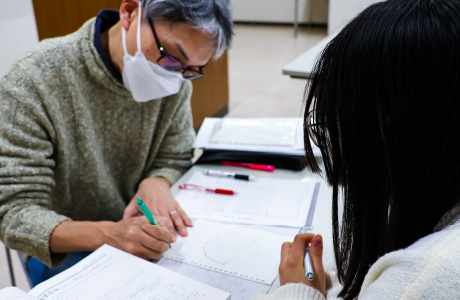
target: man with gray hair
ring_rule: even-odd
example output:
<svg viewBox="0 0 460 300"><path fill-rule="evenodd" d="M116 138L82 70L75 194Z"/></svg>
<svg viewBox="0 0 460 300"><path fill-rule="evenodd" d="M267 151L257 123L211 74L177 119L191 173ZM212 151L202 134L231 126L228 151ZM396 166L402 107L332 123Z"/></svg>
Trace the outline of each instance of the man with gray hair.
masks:
<svg viewBox="0 0 460 300"><path fill-rule="evenodd" d="M207 63L212 56L218 56L230 46L232 35L232 20L228 0L123 0L119 11L105 10L74 33L67 36L43 41L32 51L16 63L0 83L0 237L6 245L31 255L28 261L29 271L35 284L72 265L91 251L106 243L148 260L157 260L175 239L176 230L182 237L187 235L186 226L192 226L191 221L169 192L169 188L190 167L194 135L190 106L191 80L202 77ZM135 201L139 196L153 213L160 226L150 226Z"/></svg>

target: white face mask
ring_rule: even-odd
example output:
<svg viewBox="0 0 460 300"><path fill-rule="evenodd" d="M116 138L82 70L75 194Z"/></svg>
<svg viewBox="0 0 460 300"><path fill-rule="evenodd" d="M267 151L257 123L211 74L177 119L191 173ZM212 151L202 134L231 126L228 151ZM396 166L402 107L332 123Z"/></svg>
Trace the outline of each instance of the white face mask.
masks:
<svg viewBox="0 0 460 300"><path fill-rule="evenodd" d="M144 102L164 97L178 93L180 89L183 78L181 73L167 70L162 67L147 60L141 49L140 31L142 15L141 2L139 0L139 12L137 32L137 50L134 56L130 55L127 50L126 35L126 31L122 26L122 32L124 55L123 81L126 88L131 91L133 98L138 102Z"/></svg>

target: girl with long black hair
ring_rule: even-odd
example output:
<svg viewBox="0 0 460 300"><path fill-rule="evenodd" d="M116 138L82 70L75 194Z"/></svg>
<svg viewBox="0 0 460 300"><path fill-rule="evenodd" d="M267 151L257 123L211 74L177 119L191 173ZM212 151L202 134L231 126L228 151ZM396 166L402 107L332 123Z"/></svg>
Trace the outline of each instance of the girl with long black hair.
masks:
<svg viewBox="0 0 460 300"><path fill-rule="evenodd" d="M281 287L273 293L259 298L319 299L326 298L363 299L460 299L460 0L391 0L370 6L346 26L326 47L316 65L315 74L307 91L305 117L305 146L308 165L315 173L321 171L312 153L309 136L321 149L326 177L333 190L333 234L336 271L328 274L323 268L321 235L301 234L293 242L283 245L280 272ZM306 279L303 264L306 244L311 244L310 253L315 273L313 282Z"/></svg>

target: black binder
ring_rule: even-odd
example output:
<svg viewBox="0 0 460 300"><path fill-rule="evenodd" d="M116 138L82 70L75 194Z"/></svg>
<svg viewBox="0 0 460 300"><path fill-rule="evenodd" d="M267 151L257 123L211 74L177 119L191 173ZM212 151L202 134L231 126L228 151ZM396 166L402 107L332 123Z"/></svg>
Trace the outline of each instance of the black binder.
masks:
<svg viewBox="0 0 460 300"><path fill-rule="evenodd" d="M304 155L293 155L272 153L262 152L248 151L204 149L202 156L196 161L196 164L219 164L223 161L227 161L251 163L271 165L280 168L299 171L305 168L306 165Z"/></svg>

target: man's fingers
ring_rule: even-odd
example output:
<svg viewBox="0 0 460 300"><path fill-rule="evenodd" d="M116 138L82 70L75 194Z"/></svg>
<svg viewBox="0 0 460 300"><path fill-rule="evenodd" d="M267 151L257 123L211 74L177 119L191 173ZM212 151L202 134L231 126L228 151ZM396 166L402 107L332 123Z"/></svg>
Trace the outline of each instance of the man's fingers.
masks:
<svg viewBox="0 0 460 300"><path fill-rule="evenodd" d="M141 242L141 244L143 247L142 251L140 252L138 256L148 260L158 260L163 257L163 253L169 249L169 244L163 241L150 239L146 239Z"/></svg>
<svg viewBox="0 0 460 300"><path fill-rule="evenodd" d="M180 214L185 225L191 227L193 226L193 222L191 220L188 216L180 206L178 206L177 209L178 213Z"/></svg>
<svg viewBox="0 0 460 300"><path fill-rule="evenodd" d="M111 233L112 241L121 245L119 248L139 257L149 260L156 260L161 258L163 253L169 249L168 243L170 243L172 239L171 234L166 230L160 226L156 226L150 225L145 217L140 217L136 218L132 218L126 221L120 221L116 230Z"/></svg>
<svg viewBox="0 0 460 300"><path fill-rule="evenodd" d="M176 239L176 231L173 222L169 217L159 216L154 216L158 224L159 225L163 228L167 230L172 235L174 242Z"/></svg>
<svg viewBox="0 0 460 300"><path fill-rule="evenodd" d="M168 220L168 223L170 223L172 227L171 230L168 226L169 231L170 230L174 237L176 237L176 228L177 230L181 236L185 236L185 235L181 233L180 228L181 230L184 226L185 227L182 220L178 214L177 210L172 210L174 209L168 210L168 208L167 207L163 207L159 212L159 214L163 217Z"/></svg>
<svg viewBox="0 0 460 300"><path fill-rule="evenodd" d="M180 214L177 210L172 210L174 211L169 212L171 218L174 224L174 225L181 236L185 237L188 234L185 226L181 215Z"/></svg>
<svg viewBox="0 0 460 300"><path fill-rule="evenodd" d="M135 205L133 201L131 201L127 206L124 211L123 215L123 219L135 217L141 215L142 213L138 207L136 202L136 204Z"/></svg>
<svg viewBox="0 0 460 300"><path fill-rule="evenodd" d="M160 211L155 207L149 207L150 211L151 211L152 215L156 215L167 216L167 215L164 211L163 213Z"/></svg>
<svg viewBox="0 0 460 300"><path fill-rule="evenodd" d="M142 228L149 236L150 234L150 239L154 238L155 239L166 243L170 243L174 241L175 239L173 235L166 229L161 226L153 226L149 224L147 225L142 226ZM167 220L162 218L159 222L162 224L166 224ZM156 248L151 248L154 249Z"/></svg>

